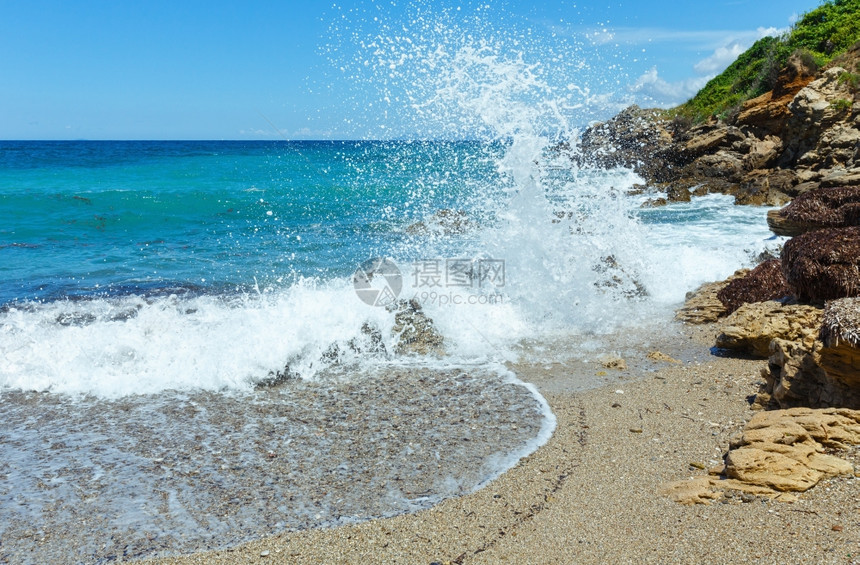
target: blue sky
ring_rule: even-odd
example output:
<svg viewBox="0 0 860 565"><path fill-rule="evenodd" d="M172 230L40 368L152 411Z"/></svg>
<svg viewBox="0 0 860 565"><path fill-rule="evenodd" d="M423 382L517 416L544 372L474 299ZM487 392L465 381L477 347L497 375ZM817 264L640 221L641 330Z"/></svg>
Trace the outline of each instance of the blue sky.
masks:
<svg viewBox="0 0 860 565"><path fill-rule="evenodd" d="M632 0L574 1L511 0L482 2L333 0L328 2L251 0L228 2L213 0L130 1L0 0L0 139L188 139L359 138L427 131L415 122L416 96L430 96L448 69L433 68L434 85L415 93L415 82L427 79L428 66L415 58L449 42L458 48L489 38L502 59L518 58L526 65L538 65L544 81L580 96L580 104L569 105L574 123L605 117L629 103L665 107L682 102L762 35L786 29L798 16L819 6L818 0L636 1ZM380 40L400 61L381 60ZM419 43L423 50L409 51Z"/></svg>

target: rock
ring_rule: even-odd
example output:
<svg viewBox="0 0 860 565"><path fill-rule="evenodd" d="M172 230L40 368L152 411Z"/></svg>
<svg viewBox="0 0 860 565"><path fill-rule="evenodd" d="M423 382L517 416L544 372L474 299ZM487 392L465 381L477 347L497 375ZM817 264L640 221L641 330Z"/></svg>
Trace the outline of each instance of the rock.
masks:
<svg viewBox="0 0 860 565"><path fill-rule="evenodd" d="M825 449L841 449L860 444L860 412L846 409L822 409L796 408L757 413L747 424L741 436L733 441L725 458L725 466L717 471L721 476L702 476L669 484L662 488L661 492L679 502L687 504L708 503L726 498L728 492L733 491L786 501L794 501L797 497L784 493L805 491L813 487L823 478L855 473L852 464L839 457L825 453Z"/></svg>
<svg viewBox="0 0 860 565"><path fill-rule="evenodd" d="M724 150L720 150L713 154L704 155L698 158L693 162L685 167L682 173L683 176L697 179L714 178L733 184L739 183L744 173L744 164L742 159L737 153Z"/></svg>
<svg viewBox="0 0 860 565"><path fill-rule="evenodd" d="M598 263L591 269L598 274L598 279L593 283L596 287L602 290L618 293L628 298L644 297L648 295L648 291L638 279L635 274L631 275L622 265L620 265L613 255L601 257Z"/></svg>
<svg viewBox="0 0 860 565"><path fill-rule="evenodd" d="M760 264L743 277L733 280L717 293L717 297L726 308L726 315L733 313L743 304L761 302L783 298L790 295L791 291L781 269L781 262L777 259L771 259Z"/></svg>
<svg viewBox="0 0 860 565"><path fill-rule="evenodd" d="M419 303L414 300L407 301L401 300L389 308L395 312L395 323L392 331L399 338L395 348L395 354L416 354L420 355L439 354L443 352L444 341L443 337L435 327L431 319L425 315Z"/></svg>
<svg viewBox="0 0 860 565"><path fill-rule="evenodd" d="M782 254L782 266L786 279L797 297L802 300L829 300L860 295L860 226L851 227L817 230L799 235L786 242Z"/></svg>
<svg viewBox="0 0 860 565"><path fill-rule="evenodd" d="M783 209L768 212L767 221L771 230L778 235L795 236L812 230L833 227L844 227L860 225L860 186L849 187L845 186L833 188L818 188L804 192Z"/></svg>
<svg viewBox="0 0 860 565"><path fill-rule="evenodd" d="M770 344L772 340L777 339L802 342L811 346L817 335L821 321L822 311L812 306L804 305L787 305L774 301L745 304L721 322L721 331L716 340L717 347L734 350L763 358L770 357Z"/></svg>
<svg viewBox="0 0 860 565"><path fill-rule="evenodd" d="M687 294L685 305L676 312L676 319L693 324L700 324L716 322L720 317L725 315L726 310L725 306L717 297L719 291L732 281L746 275L750 270L742 269L737 271L730 277L724 281L704 284L694 291Z"/></svg>
<svg viewBox="0 0 860 565"><path fill-rule="evenodd" d="M777 339L771 343L771 352L768 369L761 371L765 381L764 389L757 396L756 403L764 408L823 407L832 406L831 402L837 397L845 396L838 391L834 392L828 381L825 371L818 365L816 349L820 349L820 343L814 341L806 346L796 341Z"/></svg>
<svg viewBox="0 0 860 565"><path fill-rule="evenodd" d="M627 366L626 361L622 358L615 356L606 356L600 359L601 364L604 368L611 369L621 370L622 371L627 370Z"/></svg>
<svg viewBox="0 0 860 565"><path fill-rule="evenodd" d="M853 107L847 114L836 102L840 100L852 100L854 95L847 83L839 78L847 71L842 67L832 67L822 72L818 78L799 91L788 105L790 116L786 119L781 137L786 141L786 146L780 161L783 165L795 165L818 168L823 164L829 167L827 155L832 151L825 136L834 125L850 123L855 113Z"/></svg>
<svg viewBox="0 0 860 565"><path fill-rule="evenodd" d="M782 141L776 136L769 135L762 140L756 140L753 145L750 151L743 159L743 165L745 169L750 171L758 169L768 168L775 164L783 149Z"/></svg>
<svg viewBox="0 0 860 565"><path fill-rule="evenodd" d="M801 343L777 339L772 342L768 369L762 373L767 382L756 403L765 406L777 406L783 408L806 406L811 407L842 407L854 409L860 408L860 350L858 336L860 325L860 298L848 298L828 302L823 313L817 341Z"/></svg>
<svg viewBox="0 0 860 565"><path fill-rule="evenodd" d="M793 55L779 74L774 89L754 99L746 101L736 119L736 124L740 126L747 126L779 135L786 120L790 115L788 105L798 92L812 82L817 69L802 57Z"/></svg>
<svg viewBox="0 0 860 565"><path fill-rule="evenodd" d="M643 208L655 208L659 207L666 206L668 203L667 199L662 197L654 199L649 199L642 203L640 207Z"/></svg>
<svg viewBox="0 0 860 565"><path fill-rule="evenodd" d="M408 226L405 230L407 234L414 235L454 235L461 234L474 229L474 224L466 212L461 210L441 209L425 220L416 222Z"/></svg>
<svg viewBox="0 0 860 565"><path fill-rule="evenodd" d="M582 134L579 145L579 153L572 157L582 165L606 168L623 167L631 168L651 182L659 182L672 176L671 170L678 161L678 148L673 147L671 134L669 130L670 124L664 117L664 112L655 109L644 110L633 104L606 122L593 125Z"/></svg>
<svg viewBox="0 0 860 565"><path fill-rule="evenodd" d="M651 360L657 362L680 363L682 362L664 353L658 351L654 351L648 353L646 357Z"/></svg>
<svg viewBox="0 0 860 565"><path fill-rule="evenodd" d="M846 389L852 392L849 396L844 395L831 405L860 407L860 298L855 297L829 301L825 307L819 338L823 346L820 350L818 364L826 373L828 380L835 381L834 389Z"/></svg>
<svg viewBox="0 0 860 565"><path fill-rule="evenodd" d="M712 126L701 126L690 130L691 138L685 143L684 148L685 152L692 157L699 157L708 153L718 148L731 146L733 143L744 140L745 136L738 127Z"/></svg>

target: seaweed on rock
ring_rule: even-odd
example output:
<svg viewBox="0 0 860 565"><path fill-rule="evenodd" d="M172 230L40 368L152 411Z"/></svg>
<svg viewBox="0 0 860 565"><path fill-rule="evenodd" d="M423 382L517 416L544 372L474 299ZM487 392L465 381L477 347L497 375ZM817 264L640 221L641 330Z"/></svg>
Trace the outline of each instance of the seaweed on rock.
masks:
<svg viewBox="0 0 860 565"><path fill-rule="evenodd" d="M801 194L795 198L792 202L782 209L768 214L768 223L774 232L781 235L797 235L815 229L825 228L846 227L860 225L860 186L847 186L832 188L817 188Z"/></svg>
<svg viewBox="0 0 860 565"><path fill-rule="evenodd" d="M852 297L827 302L824 312L819 338L827 347L837 347L841 341L855 347L860 347L860 297Z"/></svg>
<svg viewBox="0 0 860 565"><path fill-rule="evenodd" d="M860 295L860 227L847 227L816 230L794 237L785 244L782 255L782 269L786 279L798 298L805 300L831 300Z"/></svg>
<svg viewBox="0 0 860 565"><path fill-rule="evenodd" d="M717 293L717 297L726 308L726 316L738 309L742 304L761 302L778 299L791 295L791 290L781 270L781 263L779 259L770 259L760 264L743 277L733 280Z"/></svg>

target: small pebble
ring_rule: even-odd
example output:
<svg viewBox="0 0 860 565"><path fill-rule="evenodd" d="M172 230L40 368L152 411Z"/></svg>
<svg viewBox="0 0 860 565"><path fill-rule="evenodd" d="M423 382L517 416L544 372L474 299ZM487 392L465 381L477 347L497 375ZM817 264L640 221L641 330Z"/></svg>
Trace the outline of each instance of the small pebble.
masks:
<svg viewBox="0 0 860 565"><path fill-rule="evenodd" d="M270 555L270 551L266 550L265 550L260 553L261 558L262 557L267 557Z"/></svg>

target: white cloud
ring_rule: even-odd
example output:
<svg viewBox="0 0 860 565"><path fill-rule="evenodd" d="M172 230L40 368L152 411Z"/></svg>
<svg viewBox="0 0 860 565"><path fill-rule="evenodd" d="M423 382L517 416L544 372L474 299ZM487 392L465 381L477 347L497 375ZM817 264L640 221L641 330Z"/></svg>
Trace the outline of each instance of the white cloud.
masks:
<svg viewBox="0 0 860 565"><path fill-rule="evenodd" d="M705 84L724 70L756 41L764 37L781 35L786 29L768 28L761 27L754 31L737 32L732 36L722 38L722 43L716 46L711 54L695 63L692 69L696 76L678 82L669 82L660 77L656 66L647 71L628 87L628 91L634 93L641 103L670 107L684 102L696 94ZM676 32L681 36L694 37L697 32ZM701 34L701 39L705 38L708 34Z"/></svg>
<svg viewBox="0 0 860 565"><path fill-rule="evenodd" d="M697 77L675 82L669 82L660 77L656 67L652 67L637 79L635 83L629 86L628 90L635 95L638 101L647 105L662 107L670 107L681 103L689 99L710 80L710 76Z"/></svg>
<svg viewBox="0 0 860 565"><path fill-rule="evenodd" d="M700 75L713 75L723 70L727 67L741 54L748 48L739 42L734 42L727 46L717 48L712 55L696 63L692 68Z"/></svg>

